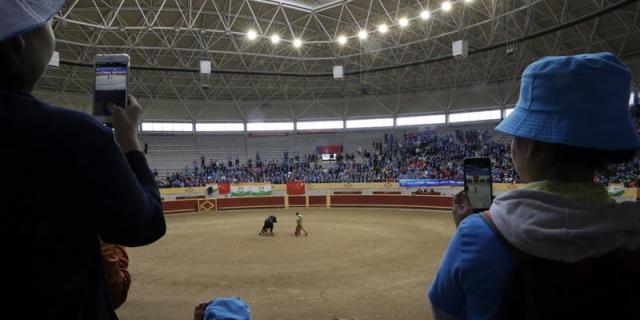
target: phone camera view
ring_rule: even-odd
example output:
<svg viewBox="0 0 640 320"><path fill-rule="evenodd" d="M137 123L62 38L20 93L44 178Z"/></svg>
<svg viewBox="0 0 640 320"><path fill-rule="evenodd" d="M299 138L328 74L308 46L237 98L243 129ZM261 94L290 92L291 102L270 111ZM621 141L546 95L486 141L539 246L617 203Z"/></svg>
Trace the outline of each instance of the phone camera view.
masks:
<svg viewBox="0 0 640 320"><path fill-rule="evenodd" d="M95 96L94 99L94 115L101 116L110 116L111 114L105 105L109 102L121 107L125 107L127 96L126 92L127 86L127 63L123 62L116 62L112 63L102 63L96 64Z"/></svg>
<svg viewBox="0 0 640 320"><path fill-rule="evenodd" d="M465 168L465 177L467 189L467 194L471 202L471 206L475 209L486 209L490 207L492 202L491 179L491 168L471 165L467 165Z"/></svg>

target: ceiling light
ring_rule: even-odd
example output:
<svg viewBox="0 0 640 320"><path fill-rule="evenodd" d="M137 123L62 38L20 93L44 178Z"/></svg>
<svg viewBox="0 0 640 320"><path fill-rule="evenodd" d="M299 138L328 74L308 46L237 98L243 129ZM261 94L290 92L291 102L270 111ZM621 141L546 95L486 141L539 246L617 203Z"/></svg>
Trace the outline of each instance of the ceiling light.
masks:
<svg viewBox="0 0 640 320"><path fill-rule="evenodd" d="M347 42L347 38L343 35L342 35L337 38L337 42L341 45L345 45Z"/></svg>
<svg viewBox="0 0 640 320"><path fill-rule="evenodd" d="M365 30L361 30L358 34L358 38L361 40L363 40L367 39L368 35L368 34Z"/></svg>
<svg viewBox="0 0 640 320"><path fill-rule="evenodd" d="M302 41L299 39L294 39L293 42L293 46L296 48L300 48L302 45Z"/></svg>
<svg viewBox="0 0 640 320"><path fill-rule="evenodd" d="M473 0L464 0L464 2L468 4L473 2Z"/></svg>
<svg viewBox="0 0 640 320"><path fill-rule="evenodd" d="M246 35L248 40L255 40L257 37L257 33L253 30L249 30Z"/></svg>
<svg viewBox="0 0 640 320"><path fill-rule="evenodd" d="M431 15L429 11L427 10L423 10L420 14L420 18L423 20L427 20L429 19Z"/></svg>
<svg viewBox="0 0 640 320"><path fill-rule="evenodd" d="M441 6L442 10L446 12L450 11L452 8L452 3L449 1L444 1Z"/></svg>
<svg viewBox="0 0 640 320"><path fill-rule="evenodd" d="M398 25L399 23L400 27L404 27L408 26L409 22L409 20L405 17L398 19Z"/></svg>
<svg viewBox="0 0 640 320"><path fill-rule="evenodd" d="M277 34L273 34L270 39L271 39L271 43L273 44L277 44L279 43L281 39L280 38Z"/></svg>
<svg viewBox="0 0 640 320"><path fill-rule="evenodd" d="M386 24L383 23L378 26L378 31L382 34L386 33L388 30L388 28Z"/></svg>

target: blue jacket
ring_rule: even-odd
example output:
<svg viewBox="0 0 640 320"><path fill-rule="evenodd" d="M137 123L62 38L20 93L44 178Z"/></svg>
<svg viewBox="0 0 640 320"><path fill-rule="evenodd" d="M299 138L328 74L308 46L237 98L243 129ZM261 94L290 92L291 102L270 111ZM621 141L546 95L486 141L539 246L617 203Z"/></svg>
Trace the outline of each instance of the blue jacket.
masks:
<svg viewBox="0 0 640 320"><path fill-rule="evenodd" d="M429 291L429 297L434 313L440 313L441 317L435 318L468 319L496 319L499 310L503 289L506 285L513 266L510 254L504 245L496 237L480 216L476 214L463 220L450 243L439 270Z"/></svg>
<svg viewBox="0 0 640 320"><path fill-rule="evenodd" d="M590 257L598 257L619 248L635 251L640 247L640 206L635 202L616 203L609 198L606 190L598 184L543 182L525 186L525 190L512 191L496 198L491 207L491 215L496 228L505 239L518 250L543 259L568 263L574 263ZM493 319L497 317L506 284L511 275L513 264L510 253L504 244L498 240L490 228L479 215L472 215L462 222L450 243L429 292L429 299L436 319Z"/></svg>

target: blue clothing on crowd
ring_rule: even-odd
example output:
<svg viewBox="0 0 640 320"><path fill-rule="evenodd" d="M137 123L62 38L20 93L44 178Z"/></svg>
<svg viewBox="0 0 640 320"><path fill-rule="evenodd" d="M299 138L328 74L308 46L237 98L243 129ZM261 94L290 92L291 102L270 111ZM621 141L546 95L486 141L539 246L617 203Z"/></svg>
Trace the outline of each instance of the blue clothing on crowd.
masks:
<svg viewBox="0 0 640 320"><path fill-rule="evenodd" d="M123 154L115 141L112 130L96 121L87 114L47 105L29 94L0 91L0 155L5 169L4 178L11 184L3 184L0 193L1 210L0 236L4 245L1 274L5 275L1 288L7 295L2 301L2 314L5 319L41 318L52 319L117 319L107 299L99 245L99 237L106 242L128 246L139 246L152 243L165 234L165 223L158 189L142 152L136 151Z"/></svg>

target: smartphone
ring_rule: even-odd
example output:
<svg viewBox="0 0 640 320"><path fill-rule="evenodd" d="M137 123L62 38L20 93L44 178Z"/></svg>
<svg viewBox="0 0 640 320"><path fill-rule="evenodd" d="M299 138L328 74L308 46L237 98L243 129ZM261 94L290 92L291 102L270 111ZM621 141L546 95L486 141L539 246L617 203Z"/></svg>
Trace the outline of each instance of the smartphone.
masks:
<svg viewBox="0 0 640 320"><path fill-rule="evenodd" d="M489 158L467 158L463 160L464 180L464 188L470 200L472 208L476 212L489 210L492 202L492 185L491 162Z"/></svg>
<svg viewBox="0 0 640 320"><path fill-rule="evenodd" d="M95 56L95 72L94 93L93 114L95 118L103 123L107 124L111 124L111 114L107 107L107 103L112 103L123 108L127 108L128 94L127 90L128 84L128 77L130 61L129 55L125 54L103 54Z"/></svg>

